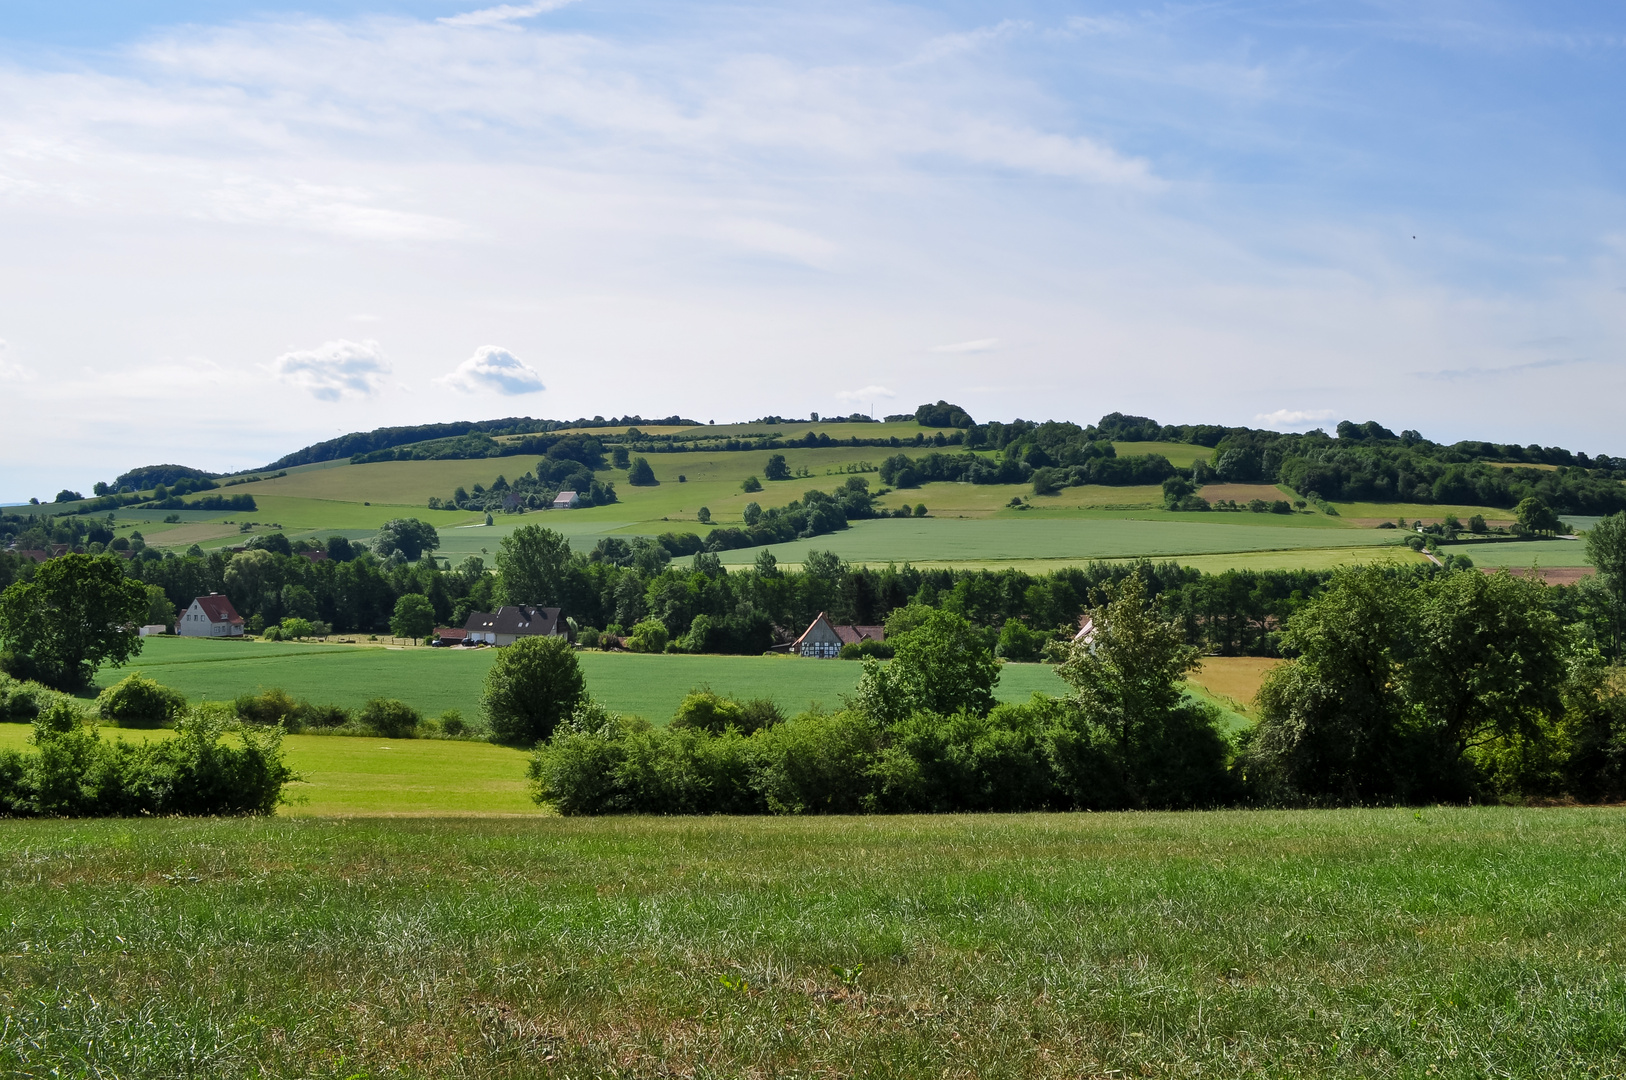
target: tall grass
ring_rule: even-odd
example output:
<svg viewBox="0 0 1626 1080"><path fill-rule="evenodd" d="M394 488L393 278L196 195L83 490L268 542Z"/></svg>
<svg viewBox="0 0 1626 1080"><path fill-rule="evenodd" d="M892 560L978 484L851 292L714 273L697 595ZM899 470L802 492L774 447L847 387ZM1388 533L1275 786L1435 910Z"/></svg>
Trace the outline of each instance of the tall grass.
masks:
<svg viewBox="0 0 1626 1080"><path fill-rule="evenodd" d="M1613 809L1373 811L785 820L15 822L0 826L0 1071L7 1076L1067 1076L1619 1076L1626 1063L1626 980L1621 975L1626 818Z"/></svg>

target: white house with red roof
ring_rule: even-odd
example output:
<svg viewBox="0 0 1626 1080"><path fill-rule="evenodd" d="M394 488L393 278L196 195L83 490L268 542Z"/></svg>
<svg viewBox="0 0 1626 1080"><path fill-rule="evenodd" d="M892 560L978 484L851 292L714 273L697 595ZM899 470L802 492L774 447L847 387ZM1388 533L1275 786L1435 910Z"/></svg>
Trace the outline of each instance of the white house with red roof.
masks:
<svg viewBox="0 0 1626 1080"><path fill-rule="evenodd" d="M176 634L180 636L207 637L231 637L244 635L244 621L235 610L228 597L213 592L207 596L197 597L178 619L176 625Z"/></svg>

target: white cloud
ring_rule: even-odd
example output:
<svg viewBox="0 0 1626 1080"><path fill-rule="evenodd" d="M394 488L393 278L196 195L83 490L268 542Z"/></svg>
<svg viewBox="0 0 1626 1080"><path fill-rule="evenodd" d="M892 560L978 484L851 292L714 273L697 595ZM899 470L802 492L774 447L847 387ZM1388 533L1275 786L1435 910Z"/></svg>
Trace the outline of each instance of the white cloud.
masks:
<svg viewBox="0 0 1626 1080"><path fill-rule="evenodd" d="M325 343L313 349L293 351L278 357L270 367L278 379L309 392L319 400L336 401L345 396L365 398L377 393L391 369L376 341L355 342L341 339Z"/></svg>
<svg viewBox="0 0 1626 1080"><path fill-rule="evenodd" d="M4 354L7 348L6 342L0 339L0 382L20 382L33 380L33 372L18 365L8 362Z"/></svg>
<svg viewBox="0 0 1626 1080"><path fill-rule="evenodd" d="M1270 413L1256 414L1255 421L1271 427L1278 427L1330 419L1336 414L1331 410L1298 410L1280 409Z"/></svg>
<svg viewBox="0 0 1626 1080"><path fill-rule="evenodd" d="M934 353L969 354L985 353L992 351L999 345L999 339L989 338L935 346L927 350Z"/></svg>
<svg viewBox="0 0 1626 1080"><path fill-rule="evenodd" d="M452 372L434 381L466 393L493 390L502 395L514 395L537 392L545 389L539 373L506 349L496 346L482 346Z"/></svg>
<svg viewBox="0 0 1626 1080"><path fill-rule="evenodd" d="M877 398L892 398L897 397L895 391L881 385L873 385L855 390L837 392L835 396L839 399L855 403L870 402Z"/></svg>
<svg viewBox="0 0 1626 1080"><path fill-rule="evenodd" d="M517 5L505 4L437 19L441 24L462 27L474 27L500 25L536 16L565 6L575 0L536 0L536 2Z"/></svg>

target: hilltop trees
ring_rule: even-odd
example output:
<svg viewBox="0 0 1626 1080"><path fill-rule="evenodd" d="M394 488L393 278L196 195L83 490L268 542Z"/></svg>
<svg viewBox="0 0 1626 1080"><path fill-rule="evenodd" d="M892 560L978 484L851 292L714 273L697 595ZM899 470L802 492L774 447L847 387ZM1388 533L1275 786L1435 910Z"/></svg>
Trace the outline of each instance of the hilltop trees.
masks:
<svg viewBox="0 0 1626 1080"><path fill-rule="evenodd" d="M31 581L15 583L0 594L0 643L6 647L6 667L14 676L35 679L61 690L76 690L88 684L100 664L121 665L140 651L142 643L135 630L149 610L149 596L141 583L126 577L119 557L70 554L44 562Z"/></svg>

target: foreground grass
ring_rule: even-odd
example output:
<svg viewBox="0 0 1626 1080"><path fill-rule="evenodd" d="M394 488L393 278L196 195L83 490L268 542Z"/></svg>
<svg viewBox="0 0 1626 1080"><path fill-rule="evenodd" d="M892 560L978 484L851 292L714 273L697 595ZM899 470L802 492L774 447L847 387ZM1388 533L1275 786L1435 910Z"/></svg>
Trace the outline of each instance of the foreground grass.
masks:
<svg viewBox="0 0 1626 1080"><path fill-rule="evenodd" d="M33 822L0 824L0 1072L10 1076L977 1076L1611 1076L1626 1070L1626 983L1620 971L1626 836L1618 809L1403 811L774 820Z"/></svg>

